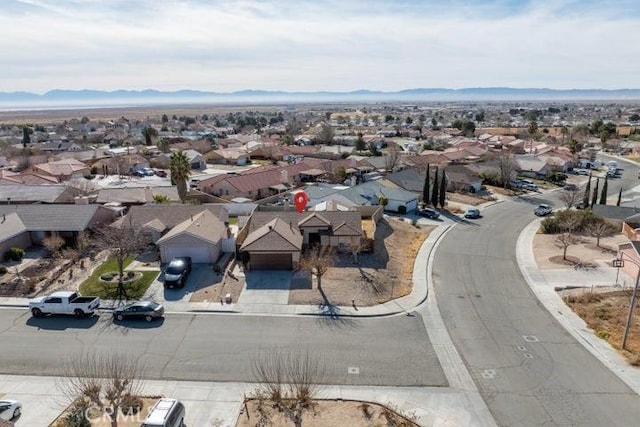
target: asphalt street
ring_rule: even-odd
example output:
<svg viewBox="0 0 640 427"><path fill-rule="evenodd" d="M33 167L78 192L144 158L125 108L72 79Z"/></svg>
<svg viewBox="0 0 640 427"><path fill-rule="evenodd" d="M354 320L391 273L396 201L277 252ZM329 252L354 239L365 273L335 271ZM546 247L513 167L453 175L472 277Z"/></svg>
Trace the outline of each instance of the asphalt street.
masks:
<svg viewBox="0 0 640 427"><path fill-rule="evenodd" d="M155 379L250 382L255 379L252 375L252 364L261 354L275 348L308 352L318 356L326 371L325 383L341 385L447 386L447 382L419 315L366 319L301 316L295 317L265 317L234 315L170 314L158 322L131 321L115 324L107 312L89 319L62 317L32 318L27 310L0 309L0 341L2 345L0 373L39 375L60 375L63 362L85 351L107 352L112 351L138 358L145 367L145 378Z"/></svg>
<svg viewBox="0 0 640 427"><path fill-rule="evenodd" d="M498 425L561 425L624 426L637 425L640 414L640 398L560 326L532 293L521 274L515 258L517 236L534 217L533 210L538 203L549 203L560 208L556 193L547 193L501 203L487 209L482 219L464 222L451 229L439 246L434 262L433 277L439 308L450 335ZM609 194L616 194L621 186L626 190L637 184L636 168L625 164L623 178L609 181Z"/></svg>

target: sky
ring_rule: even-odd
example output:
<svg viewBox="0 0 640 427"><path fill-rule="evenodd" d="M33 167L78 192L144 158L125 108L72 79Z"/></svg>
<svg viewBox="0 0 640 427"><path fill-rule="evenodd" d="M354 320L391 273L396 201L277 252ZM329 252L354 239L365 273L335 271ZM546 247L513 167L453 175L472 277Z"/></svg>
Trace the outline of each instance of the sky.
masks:
<svg viewBox="0 0 640 427"><path fill-rule="evenodd" d="M0 0L0 92L23 91L41 93L55 89L135 90L154 89L168 91L188 89L218 92L230 92L248 89L295 91L349 91L363 89L387 91L417 88L514 87L518 88L595 89L640 88L640 0L627 0L279 0Z"/></svg>

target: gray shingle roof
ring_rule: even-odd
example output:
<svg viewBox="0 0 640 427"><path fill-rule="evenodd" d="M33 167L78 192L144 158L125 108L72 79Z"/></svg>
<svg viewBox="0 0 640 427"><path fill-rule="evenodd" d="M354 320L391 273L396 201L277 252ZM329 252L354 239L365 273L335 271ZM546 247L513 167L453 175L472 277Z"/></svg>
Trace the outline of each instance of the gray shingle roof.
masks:
<svg viewBox="0 0 640 427"><path fill-rule="evenodd" d="M120 224L127 223L130 221L135 225L144 225L156 219L160 221L168 228L172 228L186 220L200 213L205 209L210 211L224 222L228 221L228 213L223 204L213 204L191 205L186 204L174 205L159 205L132 206L126 216L117 222Z"/></svg>
<svg viewBox="0 0 640 427"><path fill-rule="evenodd" d="M265 252L269 253L276 252L287 252L298 251L302 248L303 238L298 228L294 225L279 218L273 218L273 219L259 227L250 233L242 244L241 250L256 252Z"/></svg>
<svg viewBox="0 0 640 427"><path fill-rule="evenodd" d="M58 185L54 184L48 185L18 185L4 184L0 186L0 200L5 201L10 198L13 203L23 203L27 202L32 203L38 202L49 203L55 203L66 196L73 198L74 192L65 185Z"/></svg>
<svg viewBox="0 0 640 427"><path fill-rule="evenodd" d="M88 228L91 224L96 214L99 209L106 209L101 206L93 204L87 205L65 204L32 204L28 205L0 205L0 214L8 214L14 212L18 214L22 222L29 231L82 231Z"/></svg>

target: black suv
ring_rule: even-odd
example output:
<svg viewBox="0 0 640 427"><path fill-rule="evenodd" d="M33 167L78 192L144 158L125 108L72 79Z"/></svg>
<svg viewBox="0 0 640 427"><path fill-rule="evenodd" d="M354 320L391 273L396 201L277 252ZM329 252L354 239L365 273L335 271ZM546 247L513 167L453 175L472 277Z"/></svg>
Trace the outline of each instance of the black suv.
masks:
<svg viewBox="0 0 640 427"><path fill-rule="evenodd" d="M164 272L164 286L168 288L172 288L176 287L181 288L185 285L187 278L191 271L191 257L177 257L171 260Z"/></svg>

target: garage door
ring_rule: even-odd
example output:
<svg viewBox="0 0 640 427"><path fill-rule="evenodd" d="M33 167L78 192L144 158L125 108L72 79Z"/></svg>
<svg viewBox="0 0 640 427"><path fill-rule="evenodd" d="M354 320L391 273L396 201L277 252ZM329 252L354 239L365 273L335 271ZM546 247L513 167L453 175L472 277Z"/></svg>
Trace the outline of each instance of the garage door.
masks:
<svg viewBox="0 0 640 427"><path fill-rule="evenodd" d="M209 259L209 251L207 247L190 247L170 246L165 249L165 258L164 262L168 262L172 259L176 257L191 257L193 263L211 263L215 261Z"/></svg>
<svg viewBox="0 0 640 427"><path fill-rule="evenodd" d="M256 253L250 255L250 264L252 270L292 270L292 254L254 254Z"/></svg>

